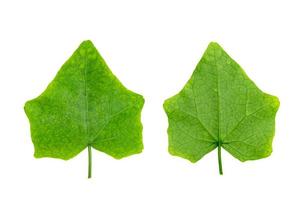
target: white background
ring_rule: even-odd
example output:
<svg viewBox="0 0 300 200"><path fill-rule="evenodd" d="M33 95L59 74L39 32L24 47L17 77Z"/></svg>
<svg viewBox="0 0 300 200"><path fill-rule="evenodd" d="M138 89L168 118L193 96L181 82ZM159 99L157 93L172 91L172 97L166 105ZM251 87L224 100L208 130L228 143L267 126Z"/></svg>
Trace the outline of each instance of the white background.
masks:
<svg viewBox="0 0 300 200"><path fill-rule="evenodd" d="M300 75L300 5L295 1L247 1L183 1L143 0L131 1L74 1L29 1L4 1L0 0L0 155L0 199L52 199L128 199L132 200L165 199L252 199L299 199L300 161L299 151ZM87 39L91 39L113 72L127 88L143 95L146 101L142 114L144 146L143 153L119 160L97 151L93 150L93 179L87 180L87 149L69 161L48 158L38 159L33 158L33 146L31 141L28 121L23 110L24 102L40 94L54 77L56 73L81 42ZM213 151L195 164L181 158L169 155L167 151L167 118L162 108L163 100L178 92L189 78L210 41L216 41L241 65L252 80L264 91L280 97L281 105L276 120L276 133L273 145L274 150L272 155L265 159L241 163L223 150L224 176L218 175L217 152Z"/></svg>

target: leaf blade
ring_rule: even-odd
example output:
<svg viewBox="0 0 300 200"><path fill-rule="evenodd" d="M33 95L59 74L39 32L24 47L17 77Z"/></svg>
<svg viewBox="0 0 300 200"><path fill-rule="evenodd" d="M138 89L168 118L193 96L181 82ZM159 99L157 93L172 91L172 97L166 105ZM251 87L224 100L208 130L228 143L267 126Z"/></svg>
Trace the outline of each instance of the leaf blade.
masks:
<svg viewBox="0 0 300 200"><path fill-rule="evenodd" d="M183 144L187 139L181 135L198 135L190 140L196 140L203 137L207 139L209 133L212 144L217 144L217 146L221 146L238 159L242 161L248 160L259 159L270 155L275 129L275 116L279 106L279 102L278 98L264 93L251 81L241 67L216 43L211 42L208 47L189 80L180 92L165 101L164 106L165 111L168 117L169 125L168 130L170 153L187 159L195 163L210 151L203 150L199 152L194 152L189 149L201 149L198 145L206 145L200 144L185 147L183 150L181 145L173 141L179 140ZM261 130L255 139L248 138L248 145L243 141L244 144L232 143L229 144L230 140L237 139L239 135L243 135L243 140L257 130ZM263 124L258 120L247 126L240 127L251 118L257 117L259 113L263 113L261 117L266 122ZM199 121L205 129L195 129L195 122L189 117L182 117L184 113L188 113ZM241 145L244 148L243 152L237 152ZM255 131L245 127L254 127L257 126ZM249 143L257 146L249 148ZM256 139L264 142L255 143ZM265 109L259 110L262 106Z"/></svg>
<svg viewBox="0 0 300 200"><path fill-rule="evenodd" d="M53 80L42 94L36 98L27 102L24 108L26 114L30 121L32 141L35 147L35 157L52 157L67 160L74 157L91 144L93 148L106 153L116 158L121 158L141 152L143 148L142 135L141 112L144 104L144 100L142 96L126 89L111 71L91 41L84 41L67 61L63 65ZM114 130L117 135L121 129L132 129L124 133L118 144L109 144L109 152L99 147L102 140L109 137ZM131 116L131 121L123 119L127 116L122 114L124 108L128 108L126 113ZM127 139L126 143L126 147L120 150L119 145ZM108 123L110 129L107 129Z"/></svg>

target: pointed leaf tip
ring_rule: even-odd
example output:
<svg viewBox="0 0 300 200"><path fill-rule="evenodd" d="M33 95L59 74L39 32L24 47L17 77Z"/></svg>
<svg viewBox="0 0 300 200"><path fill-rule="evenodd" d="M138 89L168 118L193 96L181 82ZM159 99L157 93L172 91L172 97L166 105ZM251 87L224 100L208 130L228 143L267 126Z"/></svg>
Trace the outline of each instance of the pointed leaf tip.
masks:
<svg viewBox="0 0 300 200"><path fill-rule="evenodd" d="M87 40L83 41L80 45L80 47L94 47L95 49L95 47L91 40Z"/></svg>
<svg viewBox="0 0 300 200"><path fill-rule="evenodd" d="M220 47L220 46L217 42L211 41L213 42L210 42L208 46L215 47Z"/></svg>

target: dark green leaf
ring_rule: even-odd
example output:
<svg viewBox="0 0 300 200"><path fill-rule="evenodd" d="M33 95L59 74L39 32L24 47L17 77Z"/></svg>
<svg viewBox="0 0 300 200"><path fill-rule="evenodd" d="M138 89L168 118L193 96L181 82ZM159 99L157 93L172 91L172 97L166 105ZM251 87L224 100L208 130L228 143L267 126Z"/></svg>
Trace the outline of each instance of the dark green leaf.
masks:
<svg viewBox="0 0 300 200"><path fill-rule="evenodd" d="M67 160L74 157L87 147L89 150L89 162L91 168L91 148L104 152L118 159L141 152L143 148L142 137L141 111L144 103L143 97L125 88L120 82L112 73L96 49L90 41L85 41L80 46L61 68L54 79L40 96L26 103L25 107L25 111L30 121L31 134L33 143L35 148L35 157L51 157Z"/></svg>

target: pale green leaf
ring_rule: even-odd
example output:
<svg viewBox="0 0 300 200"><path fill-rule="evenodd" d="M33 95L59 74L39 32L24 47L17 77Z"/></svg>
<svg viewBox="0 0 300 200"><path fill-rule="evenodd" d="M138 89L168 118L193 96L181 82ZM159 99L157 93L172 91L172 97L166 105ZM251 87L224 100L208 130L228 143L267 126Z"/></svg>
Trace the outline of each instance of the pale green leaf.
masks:
<svg viewBox="0 0 300 200"><path fill-rule="evenodd" d="M164 104L164 108L167 114L169 121L168 133L169 139L169 152L174 155L182 157L194 162L198 161L202 157L216 148L218 148L219 171L222 175L221 148L223 148L240 161L254 160L266 157L270 155L272 151L272 142L275 130L275 116L279 106L279 101L277 97L262 92L248 77L239 65L216 43L210 43L202 58L198 64L190 79L181 91L176 95L166 100Z"/></svg>

